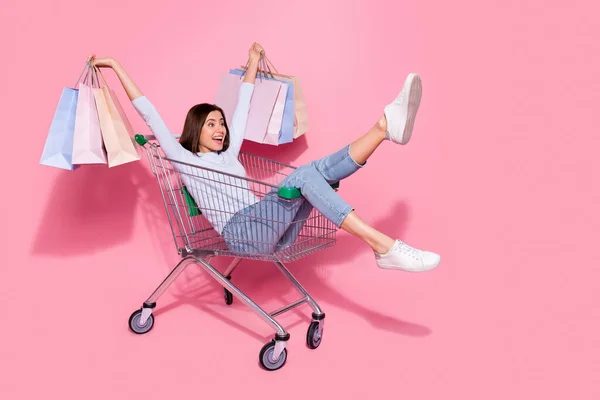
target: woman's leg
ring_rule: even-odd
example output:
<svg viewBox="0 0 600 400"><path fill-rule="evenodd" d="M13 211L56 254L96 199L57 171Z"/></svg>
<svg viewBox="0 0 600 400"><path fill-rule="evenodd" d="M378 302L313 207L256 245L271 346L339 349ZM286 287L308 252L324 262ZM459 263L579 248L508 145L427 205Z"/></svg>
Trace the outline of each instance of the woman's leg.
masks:
<svg viewBox="0 0 600 400"><path fill-rule="evenodd" d="M381 120L367 133L348 146L334 153L319 160L311 162L309 166L315 169L328 184L334 183L346 178L360 169L365 163L368 157L383 140L385 133L385 128L382 129ZM309 201L304 201L304 203L295 215L291 224L279 241L278 245L278 249L283 249L293 245L297 238L314 207ZM281 183L285 186L290 185L289 179ZM361 162L356 162L356 156Z"/></svg>
<svg viewBox="0 0 600 400"><path fill-rule="evenodd" d="M410 141L422 93L422 87L420 77L416 74L410 74L406 79L402 90L395 100L384 108L384 113L369 131L344 148L337 152L311 163L323 176L328 182L333 183L346 178L363 166L383 141L388 140L396 144L405 145Z"/></svg>
<svg viewBox="0 0 600 400"><path fill-rule="evenodd" d="M386 138L386 131L387 125L385 115L380 118L380 119L367 133L360 137L350 144L350 155L358 164L363 165L367 162L368 159Z"/></svg>
<svg viewBox="0 0 600 400"><path fill-rule="evenodd" d="M386 119L383 115L380 120L365 134L341 150L319 160L311 162L311 166L317 170L329 184L337 182L349 176L365 165L368 159L386 138ZM366 242L376 253L385 253L391 249L394 244L395 240L369 226L352 210L344 219L341 228ZM299 220L305 220L313 209L309 201L307 206L303 207L294 219L294 223L281 239L280 245L285 246L291 245L299 233L303 224Z"/></svg>
<svg viewBox="0 0 600 400"><path fill-rule="evenodd" d="M318 170L313 163L300 167L293 172L282 184L286 186L296 187L300 189L302 194L309 203L338 227L366 242L376 253L385 253L393 247L395 240L371 227L358 217L351 206L341 198L337 192L330 187L331 180L327 180L321 171ZM326 170L325 175L332 170L341 170L341 168L333 168Z"/></svg>
<svg viewBox="0 0 600 400"><path fill-rule="evenodd" d="M345 148L333 154L299 169L289 177L290 183L300 188L304 197L327 218L342 229L367 243L374 251L378 265L382 268L391 269L401 269L409 271L424 271L436 267L440 261L439 255L413 248L380 232L362 220L354 211L328 184L341 180L355 172L366 163L368 159L385 139L404 146L411 138L414 124L421 97L421 81L417 74L409 74L402 90L395 100L384 109L384 114L376 124L365 134Z"/></svg>
<svg viewBox="0 0 600 400"><path fill-rule="evenodd" d="M278 243L277 250L282 250L292 246L295 242L305 224L314 208L306 199L302 198L303 199L297 199L302 202L289 227L281 238Z"/></svg>
<svg viewBox="0 0 600 400"><path fill-rule="evenodd" d="M363 221L353 210L332 188L314 166L306 165L297 169L284 181L285 185L299 188L305 198L290 202L279 198L277 191L270 192L258 203L236 214L228 223L222 233L231 251L249 254L270 254L293 243L301 230L301 226L313 207L317 208L326 218L342 229L367 243L374 251L377 264L383 269L397 269L414 272L429 270L437 266L441 260L438 255L413 248L380 232ZM306 210L302 214L303 220L299 220L300 210ZM306 203L310 202L310 208Z"/></svg>
<svg viewBox="0 0 600 400"><path fill-rule="evenodd" d="M372 248L375 253L383 254L388 252L395 244L395 240L372 227L365 222L352 210L346 217L340 227L343 230L351 234L367 243Z"/></svg>
<svg viewBox="0 0 600 400"><path fill-rule="evenodd" d="M351 206L342 199L336 191L332 189L329 183L314 165L310 164L298 168L284 180L283 185L299 188L304 198L326 218L337 226L367 243L374 251L377 263L381 268L390 269L397 269L414 272L428 270L437 266L440 260L439 255L413 248L399 240L395 240L372 227L365 222L356 214Z"/></svg>
<svg viewBox="0 0 600 400"><path fill-rule="evenodd" d="M334 153L310 163L322 175L324 179L330 183L334 183L343 180L357 171L365 165L368 159L385 139L386 133L386 126L385 117L382 117L369 131L348 145Z"/></svg>
<svg viewBox="0 0 600 400"><path fill-rule="evenodd" d="M278 250L278 243L284 234L294 226L294 221L306 200L300 199L289 201L279 198L277 191L272 191L264 196L260 201L238 212L228 221L223 230L222 235L229 249L235 253L250 255L260 255L271 254Z"/></svg>

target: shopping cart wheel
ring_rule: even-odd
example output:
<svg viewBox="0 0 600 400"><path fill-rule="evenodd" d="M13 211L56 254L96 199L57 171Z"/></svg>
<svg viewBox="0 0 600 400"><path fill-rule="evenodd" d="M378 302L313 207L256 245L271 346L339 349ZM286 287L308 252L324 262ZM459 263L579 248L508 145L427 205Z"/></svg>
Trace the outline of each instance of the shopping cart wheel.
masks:
<svg viewBox="0 0 600 400"><path fill-rule="evenodd" d="M227 305L231 305L233 302L233 297L232 293L225 288L224 289L224 296L225 302ZM231 280L231 276L227 276L226 279Z"/></svg>
<svg viewBox="0 0 600 400"><path fill-rule="evenodd" d="M261 366L265 369L271 371L277 370L284 366L286 362L287 358L287 349L284 349L277 360L273 360L272 357L275 347L275 340L273 340L266 344L261 350L259 356L259 361Z"/></svg>
<svg viewBox="0 0 600 400"><path fill-rule="evenodd" d="M144 334L148 332L153 328L154 322L154 318L151 313L149 317L146 321L145 324L141 324L140 321L142 313L141 308L132 313L129 319L129 326L132 331L137 334Z"/></svg>
<svg viewBox="0 0 600 400"><path fill-rule="evenodd" d="M320 345L322 338L323 331L319 329L320 325L320 321L312 321L308 328L307 335L307 346L311 349L316 349Z"/></svg>
<svg viewBox="0 0 600 400"><path fill-rule="evenodd" d="M225 302L227 305L231 305L233 302L233 296L231 292L230 292L226 289L224 289L224 296Z"/></svg>

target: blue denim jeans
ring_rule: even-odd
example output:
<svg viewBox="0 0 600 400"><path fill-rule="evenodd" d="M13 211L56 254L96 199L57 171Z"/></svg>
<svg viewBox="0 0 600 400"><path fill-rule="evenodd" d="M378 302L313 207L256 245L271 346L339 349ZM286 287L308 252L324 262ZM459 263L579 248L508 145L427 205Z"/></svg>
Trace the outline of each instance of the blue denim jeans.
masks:
<svg viewBox="0 0 600 400"><path fill-rule="evenodd" d="M224 227L222 234L230 250L238 253L269 254L290 246L294 243L311 211L315 208L325 217L339 228L346 217L353 209L329 186L351 175L362 167L349 154L349 145L337 152L296 169L279 184L283 187L295 187L300 189L303 197L292 200L281 199L276 189L267 194L258 202L236 213Z"/></svg>

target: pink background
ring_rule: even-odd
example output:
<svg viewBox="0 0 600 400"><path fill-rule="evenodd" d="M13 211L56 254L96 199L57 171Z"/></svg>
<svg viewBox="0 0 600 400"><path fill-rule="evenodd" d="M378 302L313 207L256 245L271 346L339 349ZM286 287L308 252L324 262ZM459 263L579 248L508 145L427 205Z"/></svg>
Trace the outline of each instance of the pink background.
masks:
<svg viewBox="0 0 600 400"><path fill-rule="evenodd" d="M596 251L600 221L597 173L600 49L597 5L592 0L444 1L420 0L384 1L113 1L91 2L2 0L0 15L3 214L0 365L0 399L84 399L247 398L280 397L290 399L322 398L489 399L600 399L600 310L598 303L600 276ZM290 266L328 314L323 345L314 352L304 347L309 308L281 317L291 334L288 365L274 374L260 370L257 353L274 332L239 302L225 307L220 288L198 270L189 270L159 302L155 330L140 337L127 331L127 320L177 261L156 185L145 161L117 168L85 167L73 173L37 165L62 86L73 85L89 52L119 58L174 131L180 130L189 106L213 98L221 73L246 61L247 49L254 40L264 45L279 71L302 77L312 129L303 139L280 148L246 144L246 150L299 165L335 150L369 128L400 88L407 73L418 70L424 81L424 97L413 140L407 148L385 144L365 169L343 184L341 192L363 217L385 232L442 255L442 266L431 273L416 275L378 270L369 249L342 232L337 247ZM233 278L269 310L295 295L268 264L247 263ZM148 132L111 73L107 72L137 131Z"/></svg>

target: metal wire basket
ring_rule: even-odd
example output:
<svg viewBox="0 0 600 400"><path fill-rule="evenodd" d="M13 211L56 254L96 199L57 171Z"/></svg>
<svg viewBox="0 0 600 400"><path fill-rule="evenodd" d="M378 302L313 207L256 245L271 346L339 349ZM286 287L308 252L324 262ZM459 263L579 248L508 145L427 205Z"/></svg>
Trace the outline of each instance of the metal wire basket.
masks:
<svg viewBox="0 0 600 400"><path fill-rule="evenodd" d="M297 260L335 245L337 227L314 208L307 217L288 224L285 229L296 229L295 241L282 248L266 242L259 233L244 240L254 248L270 247L275 251L241 252L230 249L223 236L216 231L204 214L211 215L212 220L227 220L234 216L217 202L199 206L188 189L188 185L201 185L202 190L210 192L216 183L229 187L233 193L249 202L258 200L269 194L276 193L284 201L300 201L302 196L298 188L280 187L279 183L294 170L293 166L241 152L239 159L247 173L244 177L184 163L166 158L157 142L149 142L155 138L136 135L136 142L145 149L153 173L157 179L177 251L183 258L161 284L144 303L141 309L136 310L129 319L130 330L141 335L151 330L154 324L153 310L157 300L189 264L198 264L223 286L226 304L231 304L235 295L276 330L275 338L263 347L259 356L260 363L266 370L276 370L284 365L287 358L286 343L290 336L274 317L307 302L313 311L306 339L308 347L314 349L318 347L322 338L325 315L314 300L289 271L283 263ZM273 262L295 287L302 296L299 300L270 313L266 312L231 282L231 275L242 259L252 259ZM234 258L223 274L210 264L211 258L222 256ZM275 216L263 222L270 224L284 223Z"/></svg>

